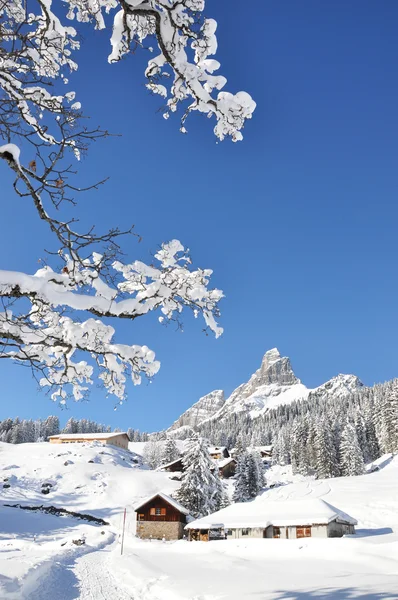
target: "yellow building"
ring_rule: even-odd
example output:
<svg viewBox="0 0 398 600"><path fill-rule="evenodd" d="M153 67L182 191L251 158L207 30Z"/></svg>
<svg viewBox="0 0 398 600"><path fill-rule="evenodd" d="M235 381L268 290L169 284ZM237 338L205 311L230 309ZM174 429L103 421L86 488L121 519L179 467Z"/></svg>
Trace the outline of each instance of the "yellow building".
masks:
<svg viewBox="0 0 398 600"><path fill-rule="evenodd" d="M90 442L99 442L105 445L113 445L127 450L128 448L129 437L127 433L123 432L115 432L113 433L88 433L64 434L54 435L49 437L49 442L55 444L79 443Z"/></svg>

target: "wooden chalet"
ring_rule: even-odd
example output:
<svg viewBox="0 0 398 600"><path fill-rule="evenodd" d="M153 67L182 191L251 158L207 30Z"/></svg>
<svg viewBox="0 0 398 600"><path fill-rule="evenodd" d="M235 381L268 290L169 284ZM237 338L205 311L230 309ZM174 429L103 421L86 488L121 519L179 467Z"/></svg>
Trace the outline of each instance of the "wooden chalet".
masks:
<svg viewBox="0 0 398 600"><path fill-rule="evenodd" d="M159 466L159 470L170 472L183 472L184 470L183 461L182 463L182 458L179 458L167 464Z"/></svg>
<svg viewBox="0 0 398 600"><path fill-rule="evenodd" d="M213 460L220 460L225 458L229 458L230 456L228 449L225 447L219 447L215 446L213 447L209 447L208 449L210 456Z"/></svg>
<svg viewBox="0 0 398 600"><path fill-rule="evenodd" d="M163 493L157 493L141 502L135 509L137 516L136 536L142 539L161 539L172 540L181 539L184 534L184 528L187 523L187 518L189 515L189 511L173 498Z"/></svg>
<svg viewBox="0 0 398 600"><path fill-rule="evenodd" d="M227 478L235 476L237 461L232 457L217 461L217 465L220 477L223 478Z"/></svg>

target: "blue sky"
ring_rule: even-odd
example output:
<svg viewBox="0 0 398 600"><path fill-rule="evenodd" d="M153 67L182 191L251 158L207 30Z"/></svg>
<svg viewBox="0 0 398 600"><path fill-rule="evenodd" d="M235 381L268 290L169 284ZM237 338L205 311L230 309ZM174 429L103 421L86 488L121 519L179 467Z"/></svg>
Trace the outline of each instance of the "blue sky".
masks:
<svg viewBox="0 0 398 600"><path fill-rule="evenodd" d="M211 122L196 116L187 121L188 135L180 135L177 118L163 119L157 111L161 100L149 96L144 87L143 68L149 56L141 52L116 65L108 66L109 32L93 33L84 28L79 72L70 81L92 122L124 136L96 144L81 166L81 176L90 181L109 173L110 182L98 191L80 197L79 213L84 223L95 222L99 228L134 223L144 242L139 246L132 240L127 249L128 258L147 258L161 241L177 238L190 248L195 265L214 269L214 284L225 291L222 309L223 338L217 340L201 333L201 324L186 316L184 333L160 326L154 317L118 326L120 341L150 345L163 365L152 384L130 388L127 404L114 413L114 402L94 387L89 402L60 411L36 386L28 370L2 362L0 366L1 394L0 416L38 417L58 413L63 421L71 416L90 418L116 426L155 430L165 427L201 396L216 388L230 392L257 368L265 351L275 346L291 358L296 375L308 386L317 386L340 372L356 374L368 385L398 376L397 256L398 182L398 97L396 28L398 5L395 1L311 0L265 0L252 3L254 14L242 13L242 2L208 0L206 14L218 20L219 55L229 91L248 90L258 104L253 120L245 128L243 142L216 144ZM50 238L30 208L12 194L5 166L0 164L2 182L2 250L0 268L35 270L44 245L50 246Z"/></svg>

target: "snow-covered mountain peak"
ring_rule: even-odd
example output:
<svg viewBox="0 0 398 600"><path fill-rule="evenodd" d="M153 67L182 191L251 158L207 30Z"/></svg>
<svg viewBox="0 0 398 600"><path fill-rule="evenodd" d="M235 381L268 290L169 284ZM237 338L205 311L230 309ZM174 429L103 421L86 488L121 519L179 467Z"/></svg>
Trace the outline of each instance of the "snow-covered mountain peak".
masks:
<svg viewBox="0 0 398 600"><path fill-rule="evenodd" d="M268 350L265 354L263 360L267 360L269 365L270 363L275 362L281 358L280 351L276 348L275 348Z"/></svg>
<svg viewBox="0 0 398 600"><path fill-rule="evenodd" d="M357 391L364 386L364 385L357 376L350 374L339 374L320 386L311 391L311 396L316 396L319 398L323 398L327 396L344 397Z"/></svg>
<svg viewBox="0 0 398 600"><path fill-rule="evenodd" d="M222 420L233 414L240 413L245 413L252 418L258 417L271 409L298 401L315 399L342 398L357 391L363 387L363 383L354 375L340 374L315 389L308 389L294 374L289 358L282 356L277 348L273 348L265 353L259 368L246 383L239 385L225 401L223 390L215 390L202 398L189 409L169 428L175 432L179 428L185 426L195 429L205 421Z"/></svg>

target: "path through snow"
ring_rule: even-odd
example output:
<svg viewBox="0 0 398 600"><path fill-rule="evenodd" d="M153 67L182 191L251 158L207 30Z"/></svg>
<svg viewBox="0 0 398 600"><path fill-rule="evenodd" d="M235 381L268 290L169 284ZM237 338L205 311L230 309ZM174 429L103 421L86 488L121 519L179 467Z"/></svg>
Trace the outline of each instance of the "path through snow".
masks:
<svg viewBox="0 0 398 600"><path fill-rule="evenodd" d="M23 600L63 600L136 600L113 575L110 568L110 556L116 544L114 535L109 543L105 543L101 548L97 547L75 558L71 557L55 562L39 579L33 591L29 583L23 591Z"/></svg>

